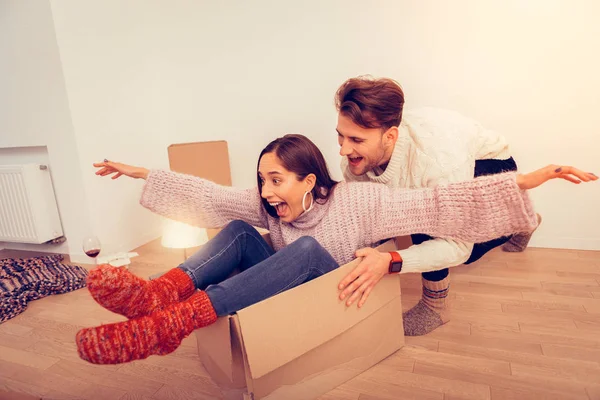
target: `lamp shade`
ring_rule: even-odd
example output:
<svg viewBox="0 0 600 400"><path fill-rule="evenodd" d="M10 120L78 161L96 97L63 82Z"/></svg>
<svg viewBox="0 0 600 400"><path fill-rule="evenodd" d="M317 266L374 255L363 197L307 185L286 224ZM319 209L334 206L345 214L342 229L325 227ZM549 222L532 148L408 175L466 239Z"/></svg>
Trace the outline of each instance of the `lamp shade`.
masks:
<svg viewBox="0 0 600 400"><path fill-rule="evenodd" d="M161 241L162 246L168 248L190 248L199 246L208 242L208 238L206 229L196 227L180 222L172 220L167 220Z"/></svg>

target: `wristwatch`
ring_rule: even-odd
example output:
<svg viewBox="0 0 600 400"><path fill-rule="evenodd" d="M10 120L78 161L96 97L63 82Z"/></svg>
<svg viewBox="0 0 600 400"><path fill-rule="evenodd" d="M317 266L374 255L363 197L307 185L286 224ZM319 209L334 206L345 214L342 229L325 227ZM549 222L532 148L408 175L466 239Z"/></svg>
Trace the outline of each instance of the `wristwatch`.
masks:
<svg viewBox="0 0 600 400"><path fill-rule="evenodd" d="M403 261L399 253L395 251L391 252L389 252L392 258L389 265L389 272L390 274L394 273L398 273L402 270L403 262Z"/></svg>

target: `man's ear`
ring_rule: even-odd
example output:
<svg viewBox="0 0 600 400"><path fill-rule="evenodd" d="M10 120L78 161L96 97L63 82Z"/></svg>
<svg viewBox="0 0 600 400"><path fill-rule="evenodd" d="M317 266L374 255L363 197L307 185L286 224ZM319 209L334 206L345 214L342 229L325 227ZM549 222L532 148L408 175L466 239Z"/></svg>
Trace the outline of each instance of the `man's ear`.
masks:
<svg viewBox="0 0 600 400"><path fill-rule="evenodd" d="M384 132L383 136L384 144L387 146L394 146L398 138L399 131L397 126L393 126L388 129L388 130Z"/></svg>

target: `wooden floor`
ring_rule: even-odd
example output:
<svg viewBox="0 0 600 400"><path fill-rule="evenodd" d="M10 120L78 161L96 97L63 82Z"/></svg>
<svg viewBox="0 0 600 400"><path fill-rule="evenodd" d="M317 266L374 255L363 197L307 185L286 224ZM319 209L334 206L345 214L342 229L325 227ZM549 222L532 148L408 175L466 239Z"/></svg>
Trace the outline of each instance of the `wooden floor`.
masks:
<svg viewBox="0 0 600 400"><path fill-rule="evenodd" d="M427 336L407 339L407 346L368 371L324 396L320 400L449 399L600 399L600 252L535 249L528 249L525 253L511 254L495 251L474 265L454 268L451 274L451 293L454 313L451 322ZM192 335L174 354L116 366L94 366L78 359L73 340L76 331L83 327L120 320L117 316L101 308L91 298L85 288L68 294L52 296L32 302L24 313L0 325L0 392L26 393L46 399L219 399L219 392L205 372L197 357L196 344ZM183 255L152 244L139 249L140 257L134 259L130 271L143 276L147 276L178 264ZM403 299L405 308L412 306L420 297L420 279L417 275L403 278Z"/></svg>

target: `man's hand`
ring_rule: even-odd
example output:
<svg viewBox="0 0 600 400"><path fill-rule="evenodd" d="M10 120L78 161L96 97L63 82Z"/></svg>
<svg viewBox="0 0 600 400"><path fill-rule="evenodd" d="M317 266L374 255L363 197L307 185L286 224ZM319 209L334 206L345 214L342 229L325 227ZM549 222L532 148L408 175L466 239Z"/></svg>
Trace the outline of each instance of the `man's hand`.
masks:
<svg viewBox="0 0 600 400"><path fill-rule="evenodd" d="M387 252L381 252L372 248L363 248L356 251L356 257L364 257L357 267L340 282L338 289L342 291L339 296L340 300L348 299L345 304L350 307L356 300L360 298L358 305L359 309L365 303L372 289L381 279L384 275L388 274L391 255Z"/></svg>

